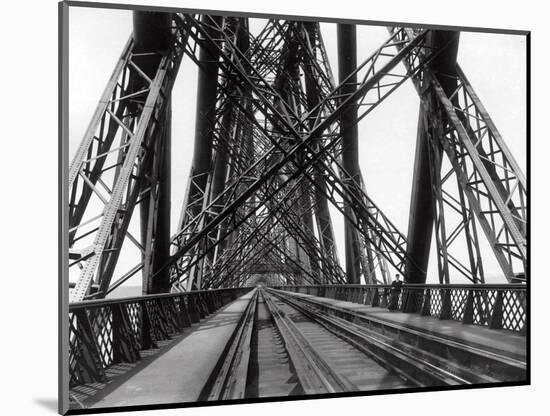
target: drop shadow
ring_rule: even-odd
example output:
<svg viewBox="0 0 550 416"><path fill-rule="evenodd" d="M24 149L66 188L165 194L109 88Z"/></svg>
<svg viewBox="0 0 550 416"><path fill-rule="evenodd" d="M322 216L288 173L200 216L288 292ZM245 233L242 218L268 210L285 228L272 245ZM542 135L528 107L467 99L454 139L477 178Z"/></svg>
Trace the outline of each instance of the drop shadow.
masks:
<svg viewBox="0 0 550 416"><path fill-rule="evenodd" d="M56 398L34 398L34 402L47 410L52 412L53 413L57 414L58 408L58 399Z"/></svg>

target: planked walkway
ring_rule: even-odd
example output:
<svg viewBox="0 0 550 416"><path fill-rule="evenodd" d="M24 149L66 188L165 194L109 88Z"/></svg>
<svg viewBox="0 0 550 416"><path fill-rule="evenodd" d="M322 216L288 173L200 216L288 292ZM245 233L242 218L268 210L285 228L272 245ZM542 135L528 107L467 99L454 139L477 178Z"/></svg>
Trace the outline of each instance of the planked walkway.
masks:
<svg viewBox="0 0 550 416"><path fill-rule="evenodd" d="M94 402L87 406L91 408L97 408L193 402L198 400L199 394L207 381L224 349L235 329L250 299L257 290L254 289L205 319L194 327L189 333L151 361L139 366L120 383L115 383L94 396Z"/></svg>

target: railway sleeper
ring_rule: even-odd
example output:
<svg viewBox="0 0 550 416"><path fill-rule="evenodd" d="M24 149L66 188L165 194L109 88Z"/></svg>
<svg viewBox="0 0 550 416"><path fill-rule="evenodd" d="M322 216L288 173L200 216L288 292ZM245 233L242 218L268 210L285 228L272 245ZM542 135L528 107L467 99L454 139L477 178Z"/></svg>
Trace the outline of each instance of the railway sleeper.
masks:
<svg viewBox="0 0 550 416"><path fill-rule="evenodd" d="M344 376L337 373L327 361L321 357L321 356L285 313L278 308L268 295L264 298L279 332L283 339L290 358L296 371L297 376L304 391L307 394L332 393L341 392L358 391L357 387Z"/></svg>

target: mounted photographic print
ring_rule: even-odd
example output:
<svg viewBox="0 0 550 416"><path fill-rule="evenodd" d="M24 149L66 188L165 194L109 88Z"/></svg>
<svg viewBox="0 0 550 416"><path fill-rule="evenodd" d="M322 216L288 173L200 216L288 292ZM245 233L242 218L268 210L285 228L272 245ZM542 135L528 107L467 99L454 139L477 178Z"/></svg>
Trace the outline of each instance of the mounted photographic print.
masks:
<svg viewBox="0 0 550 416"><path fill-rule="evenodd" d="M60 2L62 237L61 264L60 413L69 414L366 395L529 384L528 162L528 32L396 23L101 4Z"/></svg>

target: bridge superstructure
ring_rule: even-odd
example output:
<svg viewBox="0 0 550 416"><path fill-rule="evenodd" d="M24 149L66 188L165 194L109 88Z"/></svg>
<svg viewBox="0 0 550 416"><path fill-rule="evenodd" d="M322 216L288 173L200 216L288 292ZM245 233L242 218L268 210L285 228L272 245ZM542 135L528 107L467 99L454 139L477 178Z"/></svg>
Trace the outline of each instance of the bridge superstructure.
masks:
<svg viewBox="0 0 550 416"><path fill-rule="evenodd" d="M352 24L338 23L338 79L333 75L319 22L270 18L260 30L252 31L248 17L149 12L133 13L133 31L119 58L69 168L69 272L75 282L70 291L72 382L76 385L104 378L104 370L115 362L136 362L140 349L147 349L240 296L256 284L354 302L373 307L389 307L408 313L523 334L526 328L527 240L527 203L526 178L457 61L459 32L416 27L388 27L387 39L362 62L357 62L356 26ZM412 81L420 102L408 230L401 232L368 193L368 182L362 175L358 158L358 123L404 83ZM194 61L198 67L194 150L185 199L175 233L171 235L171 145L172 89L183 59ZM141 273L144 297L110 301L108 294ZM483 264L487 255L494 256L508 285L486 285ZM329 205L345 218L345 253L338 253ZM438 285L425 284L432 239L436 245ZM134 245L140 253L133 266L121 271L120 255L123 244ZM391 306L391 276L398 272L406 281L397 304ZM140 235L130 233L132 217L139 221ZM471 283L454 285L451 277L458 274Z"/></svg>

